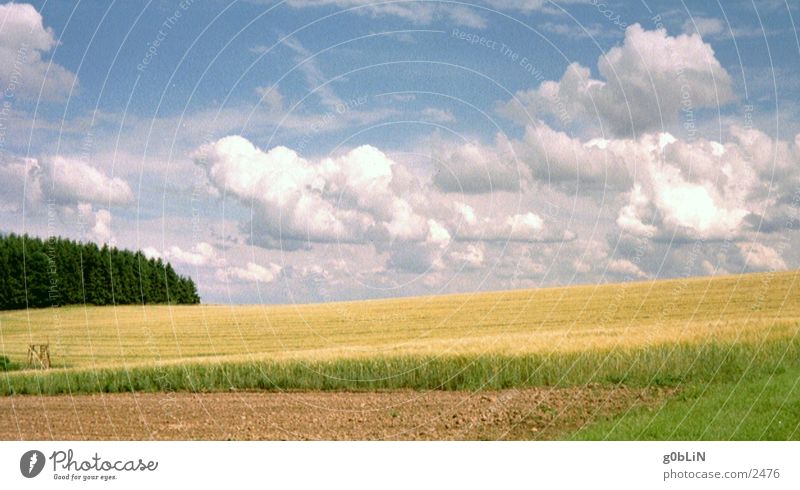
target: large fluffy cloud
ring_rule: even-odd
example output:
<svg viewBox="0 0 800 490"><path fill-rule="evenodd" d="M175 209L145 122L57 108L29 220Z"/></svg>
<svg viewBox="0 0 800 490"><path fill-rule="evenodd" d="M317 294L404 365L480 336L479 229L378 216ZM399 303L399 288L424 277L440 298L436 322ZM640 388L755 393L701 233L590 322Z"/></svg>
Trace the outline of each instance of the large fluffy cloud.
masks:
<svg viewBox="0 0 800 490"><path fill-rule="evenodd" d="M81 160L57 156L42 159L41 185L43 193L57 202L67 204L78 202L84 202L117 205L126 204L133 200L133 194L128 184L120 178L108 176L96 168Z"/></svg>
<svg viewBox="0 0 800 490"><path fill-rule="evenodd" d="M222 192L233 196L253 209L253 228L259 233L253 237L254 242L292 248L293 243L304 241L309 244L330 242L357 243L372 240L385 241L389 240L412 241L425 239L429 231L428 220L416 212L403 182L402 168L395 170L395 163L380 151L370 146L359 147L338 158L327 158L320 162L310 162L286 147L276 147L264 152L243 138L232 135L202 147L194 155L196 162L205 167L210 182Z"/></svg>
<svg viewBox="0 0 800 490"><path fill-rule="evenodd" d="M560 186L567 185L571 188L606 188L619 189L630 185L630 168L636 158L635 154L623 153L609 149L607 140L595 139L584 142L563 132L555 130L539 120L527 126L524 136L518 141L514 141L515 153L530 169L533 177L548 184Z"/></svg>
<svg viewBox="0 0 800 490"><path fill-rule="evenodd" d="M658 266L647 261L651 253L674 253L658 244L679 248L691 241L759 241L758 232L776 231L764 223L784 221L796 207L784 194L800 186L800 153L796 142L777 141L754 129L731 128L727 141L680 140L667 133L648 133L636 139L592 139L586 142L557 131L540 122L529 128L521 139L509 142L529 167L530 189L523 191L525 205L516 200L517 194L461 193L443 192L435 174L428 183L416 181L407 168L373 146L362 146L337 156L311 161L282 146L263 151L242 137L227 137L199 149L194 157L220 195L228 195L252 210L252 221L244 229L254 244L267 248L308 249L334 243L366 247L370 254L385 255L385 268L417 274L476 269L488 263L488 256L510 244L562 244L579 240L580 236L531 203L546 179L582 179L599 184L609 193L602 198L608 207L607 221L597 223L609 237L608 254L589 259L575 259L574 272L642 278L658 274ZM781 266L782 252L758 247L748 267ZM636 240L653 243L656 248L612 243L621 234ZM527 268L538 273L546 269L544 264L536 260ZM782 215L774 214L783 202L786 209ZM464 155L476 149L467 141ZM711 264L716 257L703 258Z"/></svg>
<svg viewBox="0 0 800 490"><path fill-rule="evenodd" d="M602 79L593 79L589 69L577 63L570 63L560 81L546 81L537 88L516 93L516 98L502 106L501 111L526 125L535 117L551 116L565 126L573 122L596 126L599 122L607 132L618 135L632 135L668 127L678 122L681 111L694 111L706 107L715 107L733 100L732 79L716 58L712 47L703 41L699 34L684 34L672 37L663 29L648 31L636 24L626 28L624 44L613 48L599 58L597 66Z"/></svg>
<svg viewBox="0 0 800 490"><path fill-rule="evenodd" d="M433 182L441 189L447 192L468 193L482 193L500 191L520 192L523 184L529 177L530 172L515 153L511 141L501 133L496 136L494 144L486 145L478 141L447 141L435 138L429 143L431 158L436 167Z"/></svg>
<svg viewBox="0 0 800 490"><path fill-rule="evenodd" d="M737 244L740 252L750 270L767 271L783 270L787 269L786 263L777 250L765 244L758 242L752 243L743 243Z"/></svg>
<svg viewBox="0 0 800 490"><path fill-rule="evenodd" d="M116 245L116 240L112 231L111 223L112 217L111 212L107 209L99 209L95 211L92 205L87 203L81 203L77 205L77 211L78 217L88 231L87 237L98 243Z"/></svg>
<svg viewBox="0 0 800 490"><path fill-rule="evenodd" d="M72 206L82 203L105 205L121 205L130 203L133 199L133 193L129 185L122 179L110 176L81 159L57 156L46 156L42 159L10 157L0 162L0 206L8 210L20 210L24 201L34 205L41 204L46 200L60 206Z"/></svg>
<svg viewBox="0 0 800 490"><path fill-rule="evenodd" d="M483 243L540 243L575 239L574 233L556 227L534 209L524 209L514 200L478 211L443 191L435 175L430 182L422 182L404 165L394 161L377 148L367 145L352 149L340 155L312 161L283 146L263 151L244 138L232 135L203 146L194 153L195 162L204 169L208 179L219 195L233 198L250 210L251 220L243 224L242 231L253 244L269 249L281 248L287 250L324 248L329 245L366 247L370 254L383 255L386 269L419 274L445 270L449 267L475 269L483 262ZM462 153L468 155L477 149L469 145Z"/></svg>
<svg viewBox="0 0 800 490"><path fill-rule="evenodd" d="M77 81L74 74L57 64L44 60L43 56L57 45L52 30L44 27L42 17L33 6L27 4L7 3L0 6L0 84L7 94L24 98L40 98L44 100L63 100Z"/></svg>
<svg viewBox="0 0 800 490"><path fill-rule="evenodd" d="M758 227L765 214L770 221L785 221L797 210L785 201L800 184L800 150L797 145L782 141L776 141L757 130L733 127L731 140L723 144L702 139L689 143L666 134L645 136L636 142L610 142L609 147L621 152L633 146L638 147L637 153L641 155L634 185L627 194L627 201L618 214L617 223L621 230L640 236L650 235L664 238L677 237L695 239L737 239L752 231L768 232L778 230L775 226Z"/></svg>
<svg viewBox="0 0 800 490"><path fill-rule="evenodd" d="M285 146L263 150L241 137L227 137L199 149L193 156L221 195L231 196L253 211L243 230L255 244L268 248L323 249L333 243L344 244L355 262L368 253L373 277L392 277L398 272L425 275L425 285L443 284L448 274L494 271L498 278L531 281L554 274L558 277L633 279L708 271L775 269L787 267L786 248L775 247L775 231L790 233L786 221L798 215L800 179L800 136L793 141L779 141L753 128L727 127L720 142L698 137L681 139L679 122L695 124L695 111L733 101L732 81L710 47L698 34L670 36L663 29L648 31L637 25L627 28L624 41L598 59L596 80L587 67L572 63L559 81L546 82L500 107L523 126L520 136L495 135L493 140L444 141L435 136L425 141L434 166L430 175L396 162L375 146L361 146L336 156L311 161ZM557 220L540 206L552 197L570 210Z"/></svg>

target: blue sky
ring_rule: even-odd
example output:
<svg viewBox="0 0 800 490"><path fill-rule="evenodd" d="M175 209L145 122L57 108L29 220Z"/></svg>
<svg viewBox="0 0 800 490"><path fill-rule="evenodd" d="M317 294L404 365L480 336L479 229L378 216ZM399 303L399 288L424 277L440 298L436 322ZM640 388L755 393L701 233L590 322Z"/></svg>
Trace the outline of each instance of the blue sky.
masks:
<svg viewBox="0 0 800 490"><path fill-rule="evenodd" d="M480 3L341 0L239 1L154 1L146 2L36 2L0 6L0 85L5 88L0 165L0 223L4 231L63 236L147 250L196 278L205 302L305 302L631 280L797 268L799 260L796 223L800 179L797 6L783 1L655 2L486 0Z"/></svg>

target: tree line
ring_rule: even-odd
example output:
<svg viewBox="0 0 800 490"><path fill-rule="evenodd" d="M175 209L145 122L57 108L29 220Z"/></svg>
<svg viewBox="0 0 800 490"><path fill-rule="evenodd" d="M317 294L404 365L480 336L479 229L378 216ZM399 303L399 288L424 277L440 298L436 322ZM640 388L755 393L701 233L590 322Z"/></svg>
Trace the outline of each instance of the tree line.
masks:
<svg viewBox="0 0 800 490"><path fill-rule="evenodd" d="M59 237L52 237L44 240L26 235L0 235L0 306L2 310L77 304L105 305L170 303L175 304L195 304L201 302L195 284L191 278L178 275L170 264L159 259L148 258L140 251L134 252L104 245L100 247L93 243L82 243Z"/></svg>

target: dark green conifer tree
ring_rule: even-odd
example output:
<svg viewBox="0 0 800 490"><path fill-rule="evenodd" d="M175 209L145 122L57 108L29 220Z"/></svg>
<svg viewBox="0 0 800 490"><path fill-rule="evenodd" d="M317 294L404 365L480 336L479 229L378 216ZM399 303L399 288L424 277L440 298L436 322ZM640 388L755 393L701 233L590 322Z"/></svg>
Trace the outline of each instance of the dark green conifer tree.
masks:
<svg viewBox="0 0 800 490"><path fill-rule="evenodd" d="M105 305L114 304L143 304L166 303L195 304L201 302L192 278L179 275L170 264L158 259L147 259L142 252L132 252L104 246L100 248L93 243L82 243L55 237L44 240L27 236L10 235L0 235L0 310L79 304Z"/></svg>

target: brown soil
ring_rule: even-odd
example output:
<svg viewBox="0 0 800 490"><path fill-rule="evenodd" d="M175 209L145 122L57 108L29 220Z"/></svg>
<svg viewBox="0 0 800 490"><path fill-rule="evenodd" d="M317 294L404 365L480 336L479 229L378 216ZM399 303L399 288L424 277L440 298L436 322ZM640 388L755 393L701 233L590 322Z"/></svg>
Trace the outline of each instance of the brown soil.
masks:
<svg viewBox="0 0 800 490"><path fill-rule="evenodd" d="M393 440L408 439L441 440L553 439L575 430L597 418L616 414L636 406L656 406L668 393L662 390L650 389L606 388L592 386L560 389L546 388L473 393L436 391L430 392L400 391L361 393L339 392L247 393L157 393L63 396L21 396L0 398L0 440L133 440L184 439Z"/></svg>

